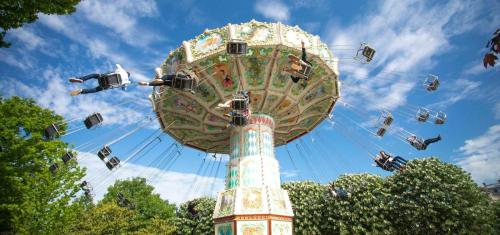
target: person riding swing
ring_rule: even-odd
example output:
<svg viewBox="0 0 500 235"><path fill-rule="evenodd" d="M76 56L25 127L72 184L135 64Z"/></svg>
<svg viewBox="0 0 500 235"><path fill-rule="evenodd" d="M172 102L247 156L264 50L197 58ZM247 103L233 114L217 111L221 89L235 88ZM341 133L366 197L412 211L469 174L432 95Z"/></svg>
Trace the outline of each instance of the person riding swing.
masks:
<svg viewBox="0 0 500 235"><path fill-rule="evenodd" d="M122 90L125 90L127 86L131 83L129 79L130 73L123 69L120 64L116 64L117 69L113 72L111 72L104 74L100 74L96 73L77 78L70 78L69 81L73 83L82 83L88 80L92 79L96 79L99 85L94 88L78 89L74 90L70 93L73 97L80 94L85 94L94 93L109 89L118 88L122 88Z"/></svg>
<svg viewBox="0 0 500 235"><path fill-rule="evenodd" d="M307 55L304 42L303 41L301 42L302 48L302 54L301 59L300 59L294 55L289 55L290 68L285 68L285 72L291 73L290 77L294 83L297 83L300 79L304 79L305 82L307 82L312 72L312 65L307 59Z"/></svg>
<svg viewBox="0 0 500 235"><path fill-rule="evenodd" d="M166 75L162 76L162 71L160 67L155 69L156 74L155 79L149 82L139 82L138 84L142 86L168 86L176 89L193 92L196 87L198 83L198 79L195 74L187 70L181 70L175 74Z"/></svg>

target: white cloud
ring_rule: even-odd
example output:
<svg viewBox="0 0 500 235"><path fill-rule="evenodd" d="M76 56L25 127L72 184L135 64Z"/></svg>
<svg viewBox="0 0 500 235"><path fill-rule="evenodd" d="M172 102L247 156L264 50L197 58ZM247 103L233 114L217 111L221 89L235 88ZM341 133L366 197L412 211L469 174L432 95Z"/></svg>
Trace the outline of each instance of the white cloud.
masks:
<svg viewBox="0 0 500 235"><path fill-rule="evenodd" d="M119 35L122 40L131 45L136 46L145 46L155 40L160 39L154 32L146 31L144 28L137 25L137 19L141 17L147 17L156 16L158 13L156 2L149 0L133 1L127 0L111 1L113 2L90 0L80 2L82 3L78 5L78 9L87 20L98 25L103 26Z"/></svg>
<svg viewBox="0 0 500 235"><path fill-rule="evenodd" d="M295 178L298 176L298 171L294 170L284 170L279 173L284 177L288 179Z"/></svg>
<svg viewBox="0 0 500 235"><path fill-rule="evenodd" d="M434 56L445 52L451 47L450 38L456 34L465 32L455 28L464 26L457 23L457 21L463 22L459 16L463 14L468 14L467 24L472 24L472 19L478 18L476 8L471 8L469 2L453 1L429 7L426 2L416 1L392 1L383 1L381 6L372 13L358 19L358 23L351 25L346 28L331 26L328 34L330 47L340 58L353 56L354 51L335 50L335 45L350 45L366 41L377 50L372 64L363 66L350 60L341 61L341 71L348 77L343 80L343 92L344 100L355 105L363 104L369 109L393 109L405 104L408 94L413 87L422 83L428 69L432 68L435 64Z"/></svg>
<svg viewBox="0 0 500 235"><path fill-rule="evenodd" d="M107 60L112 64L117 63L122 64L126 70L131 71L131 79L141 81L148 80L153 76L148 76L144 70L139 68L140 66L136 62L136 60L130 58L125 54L119 51L117 45L110 40L106 40L88 35L94 35L84 25L67 16L40 15L39 20L41 23L55 31L60 33L72 40L80 44L88 49L93 58L103 58ZM151 67L151 75L153 69Z"/></svg>
<svg viewBox="0 0 500 235"><path fill-rule="evenodd" d="M458 79L450 83L441 86L444 93L443 98L438 102L428 106L432 108L435 107L442 109L474 95L474 92L477 92L481 82L464 79Z"/></svg>
<svg viewBox="0 0 500 235"><path fill-rule="evenodd" d="M498 101L495 105L493 109L495 116L496 119L500 119L500 101Z"/></svg>
<svg viewBox="0 0 500 235"><path fill-rule="evenodd" d="M197 176L193 174L170 171L166 171L153 167L140 165L128 162L112 173L107 169L105 165L96 155L91 153L81 152L78 156L79 165L87 168L87 176L83 179L89 181L94 188L95 199L100 201L106 192L108 187L113 184L116 180L137 177L142 177L148 179L148 183L155 187L155 192L159 193L162 198L168 200L169 202L179 204L188 200L206 195L216 195L216 193L222 191L224 187L224 179L202 176ZM197 177L197 182L198 190L191 190L192 193L187 194L191 187L195 187L194 182ZM222 163L218 173L224 171Z"/></svg>
<svg viewBox="0 0 500 235"><path fill-rule="evenodd" d="M464 145L459 149L465 157L457 161L458 166L459 165L467 171L470 172L474 180L479 183L486 182L490 182L498 179L500 170L500 123L489 128L487 132L480 136L473 139L466 140Z"/></svg>
<svg viewBox="0 0 500 235"><path fill-rule="evenodd" d="M269 18L276 21L281 21L285 22L286 21L290 18L289 7L282 2L278 0L258 0L255 5L255 9L258 13L263 15L264 17Z"/></svg>
<svg viewBox="0 0 500 235"><path fill-rule="evenodd" d="M68 120L78 118L84 118L88 115L94 112L100 112L105 120L104 125L113 124L126 125L137 121L143 118L144 114L138 111L137 108L131 108L124 105L113 105L129 101L137 103L138 107L149 110L149 102L147 101L145 92L124 92L117 89L109 91L103 91L99 93L88 95L82 95L75 97L70 96L69 93L73 89L58 69L47 69L40 74L39 81L42 85L29 84L13 79L5 79L0 82L0 87L6 96L11 96L15 95L25 97L35 98L38 103L42 106L53 110L57 113L63 116ZM77 85L81 86L90 87L97 85L89 82ZM110 100L109 96L110 92L114 92Z"/></svg>
<svg viewBox="0 0 500 235"><path fill-rule="evenodd" d="M30 30L27 28L17 28L8 33L22 42L21 43L25 46L30 50L32 50L44 44L45 44L44 40L34 32Z"/></svg>

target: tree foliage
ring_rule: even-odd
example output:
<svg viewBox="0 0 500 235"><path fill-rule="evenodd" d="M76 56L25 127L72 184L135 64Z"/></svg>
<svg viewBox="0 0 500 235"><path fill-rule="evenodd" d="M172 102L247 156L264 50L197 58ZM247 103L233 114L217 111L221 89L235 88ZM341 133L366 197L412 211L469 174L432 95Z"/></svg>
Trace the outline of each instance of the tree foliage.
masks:
<svg viewBox="0 0 500 235"><path fill-rule="evenodd" d="M135 210L139 213L140 219L147 220L155 217L161 219L171 219L175 217L176 207L160 198L160 194L153 193L154 187L147 184L145 178L136 177L131 179L115 181L114 185L109 187L107 192L101 202L102 203L118 202L118 194L120 193L131 203Z"/></svg>
<svg viewBox="0 0 500 235"><path fill-rule="evenodd" d="M390 218L394 226L400 233L407 234L463 234L467 233L482 234L489 234L492 230L493 211L488 198L473 181L468 173L455 165L444 163L436 158L410 161L403 173L395 174L387 179L386 186L389 190L390 196L388 200Z"/></svg>
<svg viewBox="0 0 500 235"><path fill-rule="evenodd" d="M120 207L114 203L103 203L90 210L83 214L78 223L75 224L72 233L89 234L126 234L139 231L143 225L136 219L137 215L135 211Z"/></svg>
<svg viewBox="0 0 500 235"><path fill-rule="evenodd" d="M183 235L210 235L215 233L213 220L212 218L216 203L215 199L207 197L204 197L196 199L181 204L178 210L176 222L177 232L176 234Z"/></svg>
<svg viewBox="0 0 500 235"><path fill-rule="evenodd" d="M8 30L20 27L27 23L31 23L38 20L38 13L63 15L72 13L76 10L76 6L81 0L60 0L56 1L50 0L38 0L34 1L16 0L2 0L0 3L0 28L3 30L0 33L0 47L9 47L10 43L6 42L4 38Z"/></svg>
<svg viewBox="0 0 500 235"><path fill-rule="evenodd" d="M54 122L62 123L63 118L46 109L37 106L33 100L16 97L6 99L0 98L0 154L0 231L11 231L19 233L55 233L65 230L66 224L76 220L78 213L82 208L81 203L72 203L80 189L79 182L84 174L75 161L71 161L66 164L62 163L61 156L67 152L67 144L59 140L44 141L41 134L46 126ZM49 165L56 163L60 166L55 173L49 172ZM64 131L66 125L62 124L60 128Z"/></svg>
<svg viewBox="0 0 500 235"><path fill-rule="evenodd" d="M322 225L324 221L322 220L325 210L325 200L327 196L326 188L317 183L309 181L304 181L302 182L291 182L283 184L282 188L288 191L294 213L294 219L293 221L295 234L322 234Z"/></svg>
<svg viewBox="0 0 500 235"><path fill-rule="evenodd" d="M348 195L346 198L339 198L329 197L325 206L327 211L324 216L323 220L325 225L325 229L324 234L390 234L394 232L391 224L387 217L387 199L388 195L387 191L384 187L384 180L378 176L367 174L350 174L341 176L333 182L336 188L342 188L347 191Z"/></svg>

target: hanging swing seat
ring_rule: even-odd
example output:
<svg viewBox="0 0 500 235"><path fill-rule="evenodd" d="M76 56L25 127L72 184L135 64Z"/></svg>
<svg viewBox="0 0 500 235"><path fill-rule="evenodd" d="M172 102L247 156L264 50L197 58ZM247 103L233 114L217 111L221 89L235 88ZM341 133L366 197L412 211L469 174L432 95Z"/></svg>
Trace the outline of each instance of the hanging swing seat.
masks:
<svg viewBox="0 0 500 235"><path fill-rule="evenodd" d="M372 61L373 58L375 54L376 50L365 43L362 43L356 54L357 55L353 58L361 62L366 64Z"/></svg>
<svg viewBox="0 0 500 235"><path fill-rule="evenodd" d="M440 111L439 112L438 111L434 117L434 120L435 124L441 125L444 124L447 117L447 116L444 112Z"/></svg>
<svg viewBox="0 0 500 235"><path fill-rule="evenodd" d="M120 75L120 74L115 73L100 77L98 80L99 86L105 89L116 87L118 87L122 85L122 79Z"/></svg>
<svg viewBox="0 0 500 235"><path fill-rule="evenodd" d="M387 130L386 127L382 127L378 129L376 133L377 136L382 137L384 136Z"/></svg>
<svg viewBox="0 0 500 235"><path fill-rule="evenodd" d="M440 84L438 77L438 76L430 74L429 74L424 82L424 86L426 89L426 90L430 92L435 91L437 90Z"/></svg>
<svg viewBox="0 0 500 235"><path fill-rule="evenodd" d="M97 154L100 159L104 161L104 159L112 153L112 151L109 146L105 145Z"/></svg>
<svg viewBox="0 0 500 235"><path fill-rule="evenodd" d="M111 170L118 166L120 163L120 159L118 157L114 156L106 162L106 165L109 170Z"/></svg>
<svg viewBox="0 0 500 235"><path fill-rule="evenodd" d="M195 74L182 70L184 71L179 71L174 77L172 81L172 86L173 88L185 91L193 92L197 84L197 78Z"/></svg>
<svg viewBox="0 0 500 235"><path fill-rule="evenodd" d="M87 129L90 129L97 126L101 126L99 125L102 124L103 120L103 118L101 114L99 113L93 113L84 120L84 123Z"/></svg>
<svg viewBox="0 0 500 235"><path fill-rule="evenodd" d="M381 121L381 125L385 127L386 128L391 125L394 120L393 115L388 111L383 111L379 119L379 120L383 120Z"/></svg>
<svg viewBox="0 0 500 235"><path fill-rule="evenodd" d="M293 71L291 75L295 77L298 77L302 79L308 80L309 78L312 74L313 70L311 64L305 62L294 55L289 55L290 70Z"/></svg>
<svg viewBox="0 0 500 235"><path fill-rule="evenodd" d="M52 164L49 168L49 169L53 175L54 174L55 174L57 170L59 167L57 163Z"/></svg>
<svg viewBox="0 0 500 235"><path fill-rule="evenodd" d="M61 160L62 159L65 164L70 161L70 160L74 158L74 154L73 156L72 152L67 152L62 156Z"/></svg>
<svg viewBox="0 0 500 235"><path fill-rule="evenodd" d="M231 101L231 106L233 110L242 111L247 110L249 105L249 101L248 97L246 97L242 95L236 95Z"/></svg>
<svg viewBox="0 0 500 235"><path fill-rule="evenodd" d="M424 108L420 108L417 110L416 117L417 121L421 122L425 122L429 119L430 115L430 113L428 109Z"/></svg>
<svg viewBox="0 0 500 235"><path fill-rule="evenodd" d="M246 55L248 51L248 46L246 42L234 41L230 42L228 42L226 47L226 51L228 54L237 56Z"/></svg>
<svg viewBox="0 0 500 235"><path fill-rule="evenodd" d="M233 125L238 126L246 126L248 123L248 115L245 115L240 113L236 113L236 114L232 116L232 121Z"/></svg>
<svg viewBox="0 0 500 235"><path fill-rule="evenodd" d="M60 127L55 123L51 123L46 129L45 127L44 133L45 139L50 140L52 140L60 136Z"/></svg>

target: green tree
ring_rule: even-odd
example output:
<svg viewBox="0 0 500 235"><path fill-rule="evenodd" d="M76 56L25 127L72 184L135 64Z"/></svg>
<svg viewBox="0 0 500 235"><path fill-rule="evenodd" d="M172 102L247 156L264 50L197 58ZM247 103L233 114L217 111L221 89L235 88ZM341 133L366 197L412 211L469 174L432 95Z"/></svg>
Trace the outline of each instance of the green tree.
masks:
<svg viewBox="0 0 500 235"><path fill-rule="evenodd" d="M136 233L144 227L142 222L141 222L136 219L138 215L136 211L121 207L114 203L104 203L97 206L83 214L77 223L74 225L72 233L77 234L127 234Z"/></svg>
<svg viewBox="0 0 500 235"><path fill-rule="evenodd" d="M494 223L495 227L494 234L500 234L500 201L495 201L497 202L493 202L493 205L495 213L495 219Z"/></svg>
<svg viewBox="0 0 500 235"><path fill-rule="evenodd" d="M38 0L34 1L16 0L2 0L0 3L0 27L2 30L0 33L0 47L10 47L10 43L6 42L4 38L8 30L20 27L27 23L31 23L38 20L38 13L63 15L73 13L76 9L75 7L81 0L60 0L56 1L50 0Z"/></svg>
<svg viewBox="0 0 500 235"><path fill-rule="evenodd" d="M212 218L216 203L215 199L207 197L204 197L196 199L181 204L177 213L178 217L176 220L177 234L182 235L211 235L215 233L213 220Z"/></svg>
<svg viewBox="0 0 500 235"><path fill-rule="evenodd" d="M294 213L293 225L295 234L306 234L311 235L318 234L322 234L323 221L323 217L325 210L325 201L327 197L327 192L325 187L317 183L309 181L304 181L302 182L289 182L282 185L282 188L288 191Z"/></svg>
<svg viewBox="0 0 500 235"><path fill-rule="evenodd" d="M384 180L378 176L367 174L351 174L347 175L343 175L334 181L335 189L343 188L349 195L345 198L340 198L328 197L325 208L326 212L323 219L325 226L324 234L390 234L395 233L390 222L387 218L387 202L388 194L384 187Z"/></svg>
<svg viewBox="0 0 500 235"><path fill-rule="evenodd" d="M492 233L493 211L488 198L472 180L469 174L457 166L442 162L436 158L426 158L428 159L410 161L404 171L393 175L386 180L386 186L389 190L391 197L387 202L389 206L389 217L397 231L402 234L488 234Z"/></svg>
<svg viewBox="0 0 500 235"><path fill-rule="evenodd" d="M115 181L114 185L109 187L107 192L100 203L106 203L115 202L119 204L118 195L120 192L126 200L127 199L138 213L140 219L144 221L156 217L156 218L169 220L175 217L175 213L176 209L175 205L169 203L160 198L160 194L153 193L154 187L150 185L148 185L145 178L136 177L131 179Z"/></svg>
<svg viewBox="0 0 500 235"><path fill-rule="evenodd" d="M72 203L80 190L79 183L85 173L78 166L76 161L71 161L66 164L62 163L61 156L67 152L67 144L59 140L47 141L43 140L41 133L51 122L63 123L63 118L46 109L41 108L35 104L34 100L15 97L4 99L0 97L0 157L0 231L4 232L29 233L34 234L63 232L68 223L75 221L79 212L84 207L79 203ZM59 167L53 174L48 168L54 163L58 163ZM61 124L62 132L65 128L65 124Z"/></svg>

